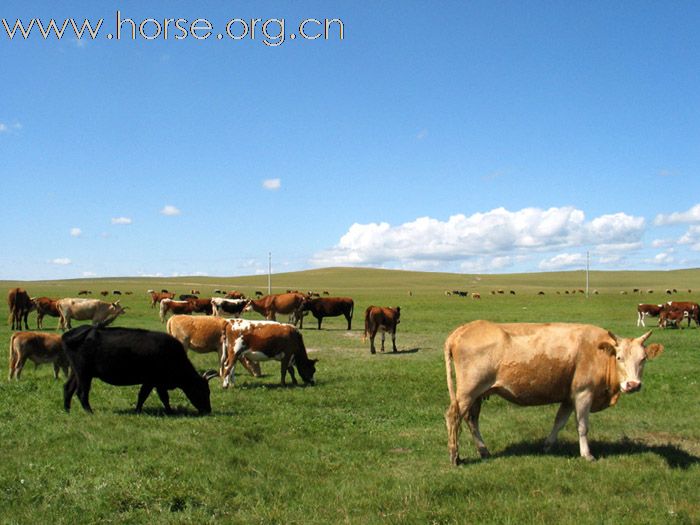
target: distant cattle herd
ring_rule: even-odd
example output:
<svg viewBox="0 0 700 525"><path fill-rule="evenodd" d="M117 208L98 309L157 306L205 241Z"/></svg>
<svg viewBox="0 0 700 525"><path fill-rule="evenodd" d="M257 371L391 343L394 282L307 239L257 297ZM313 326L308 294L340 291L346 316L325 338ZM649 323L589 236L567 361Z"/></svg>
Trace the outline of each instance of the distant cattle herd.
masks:
<svg viewBox="0 0 700 525"><path fill-rule="evenodd" d="M301 332L305 315L312 314L320 331L324 317L344 317L350 332L355 304L351 297L331 297L329 292L288 290L284 293L265 295L257 289L252 299L237 291L214 290L212 294L224 297L201 298L198 288L178 295L165 289L146 291L150 303L168 332L108 326L128 310L117 300L112 302L87 298L31 297L22 287L8 291L9 323L14 332L10 339L9 379L19 379L25 362L52 363L56 379L61 369L67 377L64 387L64 408L69 411L74 394L86 411L93 411L88 398L93 377L113 385L141 385L135 408L139 411L154 388L168 414L171 410L168 391L179 387L202 415L211 412L209 380L219 376L225 389L235 382L235 365L239 362L253 377L261 377L260 362L274 359L280 362L280 383L285 386L287 375L296 386L297 374L305 384L315 385L316 360L309 357ZM621 392L633 393L640 389L643 362L662 353L661 345L643 346L651 331L637 339L618 338L610 332L594 326L567 324L496 324L485 321L475 321L454 330L445 343L445 359L450 405L445 415L448 431L448 446L452 463L459 464L458 443L460 421L466 420L479 453L485 458L489 454L477 427L482 400L492 393L522 405L560 403L554 426L545 443L549 449L572 411L577 415L581 456L593 460L586 438L588 413L614 405ZM640 303L637 308L637 327L645 327L646 317L658 318L659 328L683 328L684 321L700 326L700 305L689 301L669 301L659 304ZM376 353L375 336L381 332L381 349L383 353L386 333L391 335L393 352L397 352L396 330L401 318L401 308L370 305L365 309L363 342L369 337L371 355ZM218 370L197 372L187 356L187 351L218 354ZM37 329L42 329L45 316L55 317L64 335L29 331L28 318L31 311L37 311ZM446 290L444 296L482 298L480 291ZM561 356L553 363L547 341L553 342ZM102 290L99 295L133 295L132 291ZM515 290L493 289L490 295L516 295ZM265 320L242 319L245 312L256 312ZM72 328L71 320L90 320L91 324ZM565 295L586 293L583 289L564 290ZM288 323L277 322L277 315L288 315ZM79 290L77 296L91 296L92 290ZM545 295L545 290L533 290L534 295ZM637 294L654 292L633 288ZM666 289L668 296L678 292L674 289ZM588 365L576 368L583 358Z"/></svg>

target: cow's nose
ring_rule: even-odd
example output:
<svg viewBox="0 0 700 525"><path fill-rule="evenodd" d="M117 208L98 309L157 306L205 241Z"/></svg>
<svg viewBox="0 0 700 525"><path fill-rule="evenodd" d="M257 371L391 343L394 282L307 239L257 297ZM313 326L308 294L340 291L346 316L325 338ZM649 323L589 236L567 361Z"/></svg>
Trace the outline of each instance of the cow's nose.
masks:
<svg viewBox="0 0 700 525"><path fill-rule="evenodd" d="M635 381L626 381L624 385L624 391L628 393L636 392L637 391L641 389L641 382Z"/></svg>

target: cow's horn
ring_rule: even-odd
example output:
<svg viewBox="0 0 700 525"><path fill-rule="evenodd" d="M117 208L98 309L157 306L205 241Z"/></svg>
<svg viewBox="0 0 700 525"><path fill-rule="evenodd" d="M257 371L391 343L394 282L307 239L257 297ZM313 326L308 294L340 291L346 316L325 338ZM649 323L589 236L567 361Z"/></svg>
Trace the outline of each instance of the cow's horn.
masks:
<svg viewBox="0 0 700 525"><path fill-rule="evenodd" d="M202 376L203 378L208 381L214 378L215 377L219 376L219 373L215 370L208 370L204 372L203 371Z"/></svg>
<svg viewBox="0 0 700 525"><path fill-rule="evenodd" d="M637 340L642 344L651 336L652 332L652 330L649 331L638 338Z"/></svg>

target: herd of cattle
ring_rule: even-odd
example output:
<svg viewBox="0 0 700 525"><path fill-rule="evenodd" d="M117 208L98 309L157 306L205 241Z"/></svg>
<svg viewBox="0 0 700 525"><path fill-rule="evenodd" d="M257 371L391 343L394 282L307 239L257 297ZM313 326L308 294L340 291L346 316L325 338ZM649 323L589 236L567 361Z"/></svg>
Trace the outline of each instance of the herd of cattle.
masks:
<svg viewBox="0 0 700 525"><path fill-rule="evenodd" d="M293 292L264 296L259 299L247 299L237 292L231 292L224 298L199 299L194 293L178 301L171 292L149 290L152 308L159 306L160 318L163 323L169 314L166 333L128 328L107 327L127 309L118 303L85 298L32 298L22 288L13 288L7 296L12 330L29 329L27 320L29 312L37 310L37 326L41 329L43 317L49 315L60 318L58 328L69 331L61 335L42 332L15 332L10 339L9 379L18 379L27 360L37 363L53 363L56 379L61 368L68 377L64 390L64 407L69 410L72 397L76 392L85 410L90 411L89 392L94 376L112 385L142 385L136 407L139 412L150 392L155 388L166 410L170 411L168 389L181 388L199 412L210 412L208 380L218 376L222 378L224 389L233 383L235 364L239 361L253 376L260 376L260 361L275 360L281 362L281 384L285 386L287 373L297 385L295 370L306 384L314 384L316 361L308 357L301 332L303 317L309 312L317 319L319 330L324 317L344 316L350 331L355 302L349 297L331 297ZM365 313L365 337L370 336L370 352L375 354L374 337L381 331L383 353L385 333L391 333L393 350L397 352L395 337L401 308L369 306ZM219 357L219 371L207 371L200 377L187 357L187 349L201 353L216 352ZM266 320L241 320L241 314L248 311L260 312ZM93 321L91 325L71 329L72 319ZM276 323L276 314L289 314L291 324ZM198 312L208 314L204 316L188 315Z"/></svg>
<svg viewBox="0 0 700 525"><path fill-rule="evenodd" d="M309 358L300 330L308 311L317 319L319 330L324 317L344 315L350 331L354 307L352 298L314 296L291 291L250 300L240 296L206 299L192 297L176 300L174 294L149 290L152 308L159 307L160 320L166 322L167 333L130 328L116 328L107 326L126 310L117 301L112 303L89 299L31 299L23 289L12 289L8 298L13 329L27 323L28 311L58 316L60 329L69 330L62 335L40 332L15 332L10 341L10 378L18 378L26 360L53 363L56 378L61 368L68 377L64 387L64 408L69 411L72 398L76 393L85 411L92 412L88 397L94 377L113 385L141 385L135 410L139 411L154 388L167 412L171 412L168 391L180 387L199 413L211 412L209 380L220 376L224 389L233 383L235 366L238 361L252 376L260 376L260 362L273 359L281 362L281 383L285 386L287 373L297 385L296 372L306 384L315 384L316 360ZM580 456L593 461L587 438L589 414L615 405L620 395L641 390L644 364L663 352L662 344L644 345L651 332L636 338L620 338L608 330L590 325L567 323L495 323L479 320L458 327L446 338L444 356L450 404L445 414L451 463L459 464L458 441L462 419L466 421L479 454L484 458L490 455L478 428L483 399L495 394L521 406L559 404L553 427L543 445L550 449L572 412L576 415ZM646 316L657 316L661 326L679 325L684 318L700 326L700 309L695 302L671 302L661 305L638 305L638 326L643 326ZM385 332L391 333L394 353L396 327L400 320L400 308L369 307L365 311L365 337L370 336L370 352L375 354L374 337L381 330L383 352ZM187 351L219 354L219 369L198 373L187 356ZM240 314L252 311L261 314L266 320L246 320ZM92 320L92 324L70 329L71 319ZM291 323L276 323L276 314L289 314ZM189 315L196 312L210 314L203 316Z"/></svg>

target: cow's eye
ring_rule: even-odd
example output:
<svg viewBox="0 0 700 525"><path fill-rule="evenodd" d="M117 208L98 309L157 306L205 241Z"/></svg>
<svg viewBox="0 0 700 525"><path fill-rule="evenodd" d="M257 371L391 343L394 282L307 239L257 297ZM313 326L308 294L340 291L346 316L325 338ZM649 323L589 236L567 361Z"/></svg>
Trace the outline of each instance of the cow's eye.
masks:
<svg viewBox="0 0 700 525"><path fill-rule="evenodd" d="M622 361L622 357L618 355L617 357L616 355L616 359L619 361Z"/></svg>

